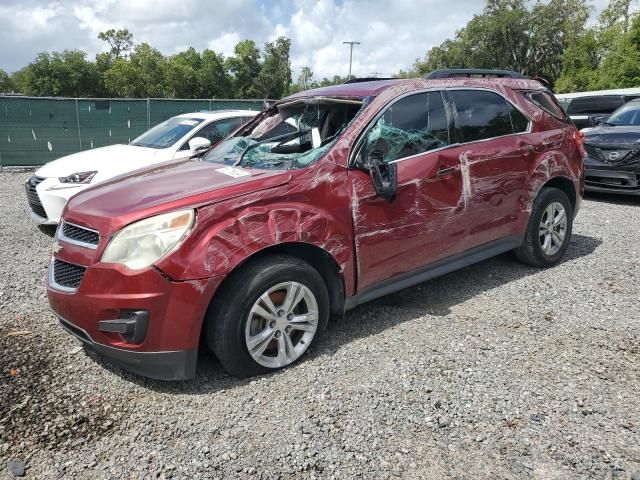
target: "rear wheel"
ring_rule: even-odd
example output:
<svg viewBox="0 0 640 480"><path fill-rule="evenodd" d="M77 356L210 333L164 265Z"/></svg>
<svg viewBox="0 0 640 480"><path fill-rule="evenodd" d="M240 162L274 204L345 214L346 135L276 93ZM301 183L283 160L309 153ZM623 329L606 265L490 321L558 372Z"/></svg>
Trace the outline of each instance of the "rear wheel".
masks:
<svg viewBox="0 0 640 480"><path fill-rule="evenodd" d="M240 378L283 368L297 361L323 332L329 316L329 300L326 286L320 274L307 263L292 257L277 255L259 260L248 265L234 275L217 295L207 317L206 334L208 345L228 372Z"/></svg>
<svg viewBox="0 0 640 480"><path fill-rule="evenodd" d="M573 211L570 201L564 192L555 188L543 188L534 202L528 226L523 243L515 252L518 259L524 263L539 267L549 267L558 264L561 260L568 247L572 231Z"/></svg>

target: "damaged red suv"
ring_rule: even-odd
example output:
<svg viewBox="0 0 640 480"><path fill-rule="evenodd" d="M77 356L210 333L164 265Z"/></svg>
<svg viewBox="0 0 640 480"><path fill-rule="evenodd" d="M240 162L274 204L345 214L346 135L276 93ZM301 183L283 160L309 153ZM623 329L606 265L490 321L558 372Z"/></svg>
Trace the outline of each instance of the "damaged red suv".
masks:
<svg viewBox="0 0 640 480"><path fill-rule="evenodd" d="M526 264L547 268L558 263L566 251L583 192L583 153L580 135L539 82L523 79L464 79L371 81L305 91L280 101L198 159L171 161L89 189L70 199L57 232L47 282L50 305L64 328L82 341L132 372L159 379L188 379L195 374L198 345L206 343L229 373L241 377L279 369L297 361L324 330L329 318L375 298L511 250Z"/></svg>

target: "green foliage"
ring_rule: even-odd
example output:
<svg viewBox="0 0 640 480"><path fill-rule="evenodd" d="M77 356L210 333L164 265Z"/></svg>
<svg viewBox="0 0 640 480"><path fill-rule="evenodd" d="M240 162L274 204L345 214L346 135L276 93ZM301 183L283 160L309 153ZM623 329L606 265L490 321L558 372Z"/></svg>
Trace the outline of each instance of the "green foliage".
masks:
<svg viewBox="0 0 640 480"><path fill-rule="evenodd" d="M116 29L111 29L99 33L97 38L107 42L111 48L109 52L113 59L119 59L124 54L130 51L133 46L133 34L126 29L114 30Z"/></svg>
<svg viewBox="0 0 640 480"><path fill-rule="evenodd" d="M4 70L0 69L0 92L5 93L9 93L13 92L15 87L12 78Z"/></svg>
<svg viewBox="0 0 640 480"><path fill-rule="evenodd" d="M210 49L199 52L192 47L171 56L165 56L146 42L133 46L133 35L127 30L110 29L97 36L109 44L109 51L97 54L94 62L86 60L86 53L78 50L40 53L32 63L9 76L0 70L0 90L16 90L28 95L41 96L76 96L144 98L148 97L173 98L279 98L290 90L291 76L289 55L291 42L284 36L264 45L264 57L254 41L242 40L235 46L234 55L228 58Z"/></svg>
<svg viewBox="0 0 640 480"><path fill-rule="evenodd" d="M252 98L258 95L256 90L255 81L259 74L261 69L260 58L260 51L252 40L242 40L234 48L235 55L226 60L226 67L230 73L233 91L238 98Z"/></svg>
<svg viewBox="0 0 640 480"><path fill-rule="evenodd" d="M232 98L235 96L238 98L248 98L248 96L242 95L239 91L234 92L232 84L232 79L229 74L225 65L225 60L223 56L211 50L207 49L202 52L201 60L201 64L196 73L199 87L198 91L200 97L221 98Z"/></svg>
<svg viewBox="0 0 640 480"><path fill-rule="evenodd" d="M279 37L273 42L265 43L263 63L255 83L257 92L260 98L280 98L286 93L288 88L291 83L291 70L289 56L291 43L290 39L283 37Z"/></svg>
<svg viewBox="0 0 640 480"><path fill-rule="evenodd" d="M454 35L431 49L409 69L400 71L393 76L400 78L419 76L438 68L496 68L514 70L528 75L546 77L558 92L640 86L640 21L629 0L611 0L594 25L587 25L590 9L589 0L486 0L485 8ZM14 90L28 95L53 96L208 98L278 98L301 90L345 83L347 78L336 75L331 78L315 79L310 67L303 67L297 80L293 84L290 62L291 41L284 36L265 44L262 50L251 40L239 41L233 55L227 58L210 48L199 52L192 48L167 57L147 43L133 44L133 35L126 29L110 29L97 35L109 45L109 50L98 54L93 62L86 59L86 53L78 50L40 53L29 65L9 76L0 70L0 90Z"/></svg>
<svg viewBox="0 0 640 480"><path fill-rule="evenodd" d="M546 3L538 2L529 7L529 3L524 0L488 0L482 14L476 16L463 28L456 33L454 39L448 40L428 51L424 58L416 61L414 68L420 75L439 68L496 68L512 70L533 76L543 76L553 82L559 77L562 67L562 58L565 51L579 36L584 29L589 11L586 0L551 0Z"/></svg>
<svg viewBox="0 0 640 480"><path fill-rule="evenodd" d="M145 42L136 46L128 59L120 58L116 59L104 75L104 82L108 94L118 97L163 97L170 88L165 82L166 60L160 52Z"/></svg>
<svg viewBox="0 0 640 480"><path fill-rule="evenodd" d="M40 53L33 62L29 64L24 74L22 86L24 94L39 96L75 96L80 97L91 96L95 91L95 87L99 82L99 77L95 63L86 60L86 53L79 50L66 50L62 52Z"/></svg>
<svg viewBox="0 0 640 480"><path fill-rule="evenodd" d="M559 92L640 86L640 47L634 36L637 23L636 13L631 10L631 0L610 0L609 6L600 14L597 25L587 25L590 9L587 0L556 0L529 2L522 0L487 0L484 11L456 33L453 39L449 39L427 51L424 58L416 60L413 70L420 75L441 68L494 68L514 70L532 76L545 77Z"/></svg>

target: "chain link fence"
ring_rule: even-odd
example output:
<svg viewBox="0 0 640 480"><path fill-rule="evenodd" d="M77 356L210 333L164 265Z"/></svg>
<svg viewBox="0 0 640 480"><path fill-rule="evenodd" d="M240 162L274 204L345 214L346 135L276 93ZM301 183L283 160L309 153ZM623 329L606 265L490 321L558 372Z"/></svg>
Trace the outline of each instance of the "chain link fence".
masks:
<svg viewBox="0 0 640 480"><path fill-rule="evenodd" d="M263 100L229 100L207 99L185 100L161 99L103 99L0 96L0 166L38 166L55 159L83 150L114 144L127 143L153 126L173 116L183 113L232 109L262 110L267 103Z"/></svg>

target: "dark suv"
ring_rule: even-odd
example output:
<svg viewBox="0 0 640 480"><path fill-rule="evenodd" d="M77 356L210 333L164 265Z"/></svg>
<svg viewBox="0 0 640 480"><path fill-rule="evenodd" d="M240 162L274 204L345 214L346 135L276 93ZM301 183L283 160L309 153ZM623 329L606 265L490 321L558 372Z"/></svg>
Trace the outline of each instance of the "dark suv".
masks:
<svg viewBox="0 0 640 480"><path fill-rule="evenodd" d="M618 109L611 115L607 117L596 127L583 130L584 138L584 146L587 154L585 158L585 189L592 191L640 195L640 99L631 101Z"/></svg>
<svg viewBox="0 0 640 480"><path fill-rule="evenodd" d="M338 316L362 303L510 250L526 264L549 268L560 261L569 245L573 219L580 205L583 188L582 137L540 82L523 79L390 80L355 83L303 92L279 101L199 159L174 161L106 182L70 198L57 233L47 281L49 302L65 330L133 372L165 380L193 377L201 338L230 373L244 377L284 367L296 361L320 337L330 316Z"/></svg>

